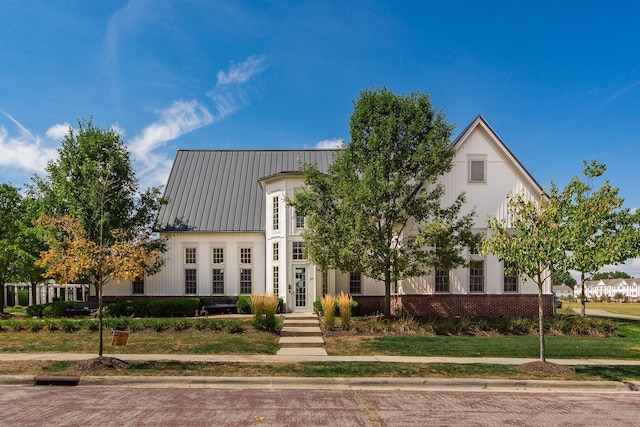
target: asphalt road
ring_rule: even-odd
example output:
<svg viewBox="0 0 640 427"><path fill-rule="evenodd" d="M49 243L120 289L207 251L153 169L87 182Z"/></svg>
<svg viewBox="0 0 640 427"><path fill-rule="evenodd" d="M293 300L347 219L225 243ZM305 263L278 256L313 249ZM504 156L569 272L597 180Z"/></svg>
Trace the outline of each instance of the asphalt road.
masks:
<svg viewBox="0 0 640 427"><path fill-rule="evenodd" d="M319 389L165 388L114 387L110 386L48 387L2 386L0 390L0 425L5 426L330 426L493 426L505 425L526 426L636 426L640 415L640 392L613 392L501 391L436 391L388 389L358 390Z"/></svg>

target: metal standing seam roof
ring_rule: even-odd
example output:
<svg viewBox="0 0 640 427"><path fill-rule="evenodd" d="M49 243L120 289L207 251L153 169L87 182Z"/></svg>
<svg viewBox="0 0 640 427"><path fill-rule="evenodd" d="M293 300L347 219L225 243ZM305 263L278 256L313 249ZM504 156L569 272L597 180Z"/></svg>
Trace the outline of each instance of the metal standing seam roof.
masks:
<svg viewBox="0 0 640 427"><path fill-rule="evenodd" d="M265 230L265 207L264 192L259 184L260 179L280 173L299 171L302 164L309 163L316 164L321 171L326 173L334 155L335 150L178 150L167 184L164 196L169 199L169 203L160 209L157 222L158 228L162 231L185 231L252 232Z"/></svg>

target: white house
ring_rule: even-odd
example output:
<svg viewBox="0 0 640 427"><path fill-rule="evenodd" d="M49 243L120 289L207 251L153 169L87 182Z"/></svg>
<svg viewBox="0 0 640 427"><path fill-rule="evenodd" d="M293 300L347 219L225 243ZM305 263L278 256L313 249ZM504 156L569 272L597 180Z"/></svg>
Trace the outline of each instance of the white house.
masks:
<svg viewBox="0 0 640 427"><path fill-rule="evenodd" d="M330 150L178 150L164 195L171 201L159 212L158 223L161 236L169 238L166 265L160 273L132 283L112 284L105 288L104 295L109 298L138 298L258 294L267 293L282 297L288 311L311 311L313 302L326 293L350 293L365 312L381 311L384 289L383 283L350 272L322 271L304 257L302 233L305 223L286 202L303 183L299 167L304 163L314 163L325 173L335 154ZM434 271L428 276L401 281L396 286L393 303L395 312L430 317L440 316L499 317L537 315L537 286L531 281L506 274L502 262L493 256L483 258L476 254L467 254L471 260L469 267L446 272ZM456 151L452 170L441 178L446 190L444 204L450 204L460 192L465 192L467 199L466 211L476 210L475 232L486 233L485 222L491 216L506 217L508 193L523 192L535 200L543 196L543 190L482 117L478 115L452 143ZM543 287L548 301L547 312L551 312L551 282Z"/></svg>
<svg viewBox="0 0 640 427"><path fill-rule="evenodd" d="M640 279L634 278L619 278L615 279L605 279L594 281L585 281L585 295L587 299L594 300L600 299L604 296L611 300L615 300L615 296L620 293L623 297L624 301L631 302L637 302L640 298ZM579 283L574 289L574 296L580 300L582 293L582 287Z"/></svg>

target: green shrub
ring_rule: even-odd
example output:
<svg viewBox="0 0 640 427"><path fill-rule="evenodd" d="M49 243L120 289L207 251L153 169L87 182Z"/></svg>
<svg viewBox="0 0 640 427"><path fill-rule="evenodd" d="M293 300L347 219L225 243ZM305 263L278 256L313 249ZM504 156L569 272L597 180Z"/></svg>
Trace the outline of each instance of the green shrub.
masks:
<svg viewBox="0 0 640 427"><path fill-rule="evenodd" d="M29 296L29 290L27 289L19 289L18 292L18 296L17 301L18 305L23 306L28 306Z"/></svg>
<svg viewBox="0 0 640 427"><path fill-rule="evenodd" d="M43 323L39 320L35 320L31 319L26 322L26 328L32 332L36 333L40 331L43 327Z"/></svg>
<svg viewBox="0 0 640 427"><path fill-rule="evenodd" d="M239 296L236 304L237 308L237 312L243 314L250 314L251 312L251 297L249 296Z"/></svg>
<svg viewBox="0 0 640 427"><path fill-rule="evenodd" d="M117 317L132 317L135 312L135 303L131 301L119 301L115 302L111 302L106 305L105 311L108 316Z"/></svg>
<svg viewBox="0 0 640 427"><path fill-rule="evenodd" d="M71 307L75 301L57 301L59 302L48 303L42 312L42 316L46 318L58 318L65 317L67 313L66 312L67 308Z"/></svg>
<svg viewBox="0 0 640 427"><path fill-rule="evenodd" d="M237 321L233 320L231 320L225 322L225 328L224 326L225 331L231 334L239 334L244 332L244 328L243 328L241 323Z"/></svg>
<svg viewBox="0 0 640 427"><path fill-rule="evenodd" d="M182 298L180 299L147 301L142 304L136 303L134 306L134 311L145 317L190 317L194 315L199 305L199 299L195 298Z"/></svg>
<svg viewBox="0 0 640 427"><path fill-rule="evenodd" d="M49 320L45 322L45 329L50 332L54 332L59 330L60 329L59 324L59 322L55 320Z"/></svg>
<svg viewBox="0 0 640 427"><path fill-rule="evenodd" d="M320 300L317 300L313 302L313 313L316 314L322 314L323 312L322 308L322 304Z"/></svg>
<svg viewBox="0 0 640 427"><path fill-rule="evenodd" d="M24 330L25 329L25 325L24 324L22 321L12 321L11 324L12 330L15 332L19 332Z"/></svg>
<svg viewBox="0 0 640 427"><path fill-rule="evenodd" d="M181 332L187 330L191 327L191 323L189 321L185 320L175 320L172 325L174 330L177 332Z"/></svg>
<svg viewBox="0 0 640 427"><path fill-rule="evenodd" d="M27 307L25 311L28 316L33 317L43 317L43 311L46 306L46 304L41 304L37 305L34 305Z"/></svg>
<svg viewBox="0 0 640 427"><path fill-rule="evenodd" d="M76 322L72 320L66 319L61 319L60 322L60 329L65 332L70 333L74 332L80 329Z"/></svg>

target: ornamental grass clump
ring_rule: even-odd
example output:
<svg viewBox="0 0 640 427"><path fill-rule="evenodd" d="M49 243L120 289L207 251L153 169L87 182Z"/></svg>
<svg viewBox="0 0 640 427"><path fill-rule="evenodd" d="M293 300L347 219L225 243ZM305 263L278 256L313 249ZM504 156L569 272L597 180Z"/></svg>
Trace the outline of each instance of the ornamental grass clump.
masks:
<svg viewBox="0 0 640 427"><path fill-rule="evenodd" d="M324 326L326 330L332 330L335 324L335 307L336 301L332 294L327 294L320 299L323 313L323 318Z"/></svg>
<svg viewBox="0 0 640 427"><path fill-rule="evenodd" d="M275 332L278 326L276 315L279 303L278 298L274 296L264 294L266 295L252 295L250 301L251 311L253 315L253 323L256 328Z"/></svg>
<svg viewBox="0 0 640 427"><path fill-rule="evenodd" d="M349 295L343 293L345 292L341 292L337 299L339 310L341 322L341 326L343 330L348 330L351 326L351 315L352 297Z"/></svg>

